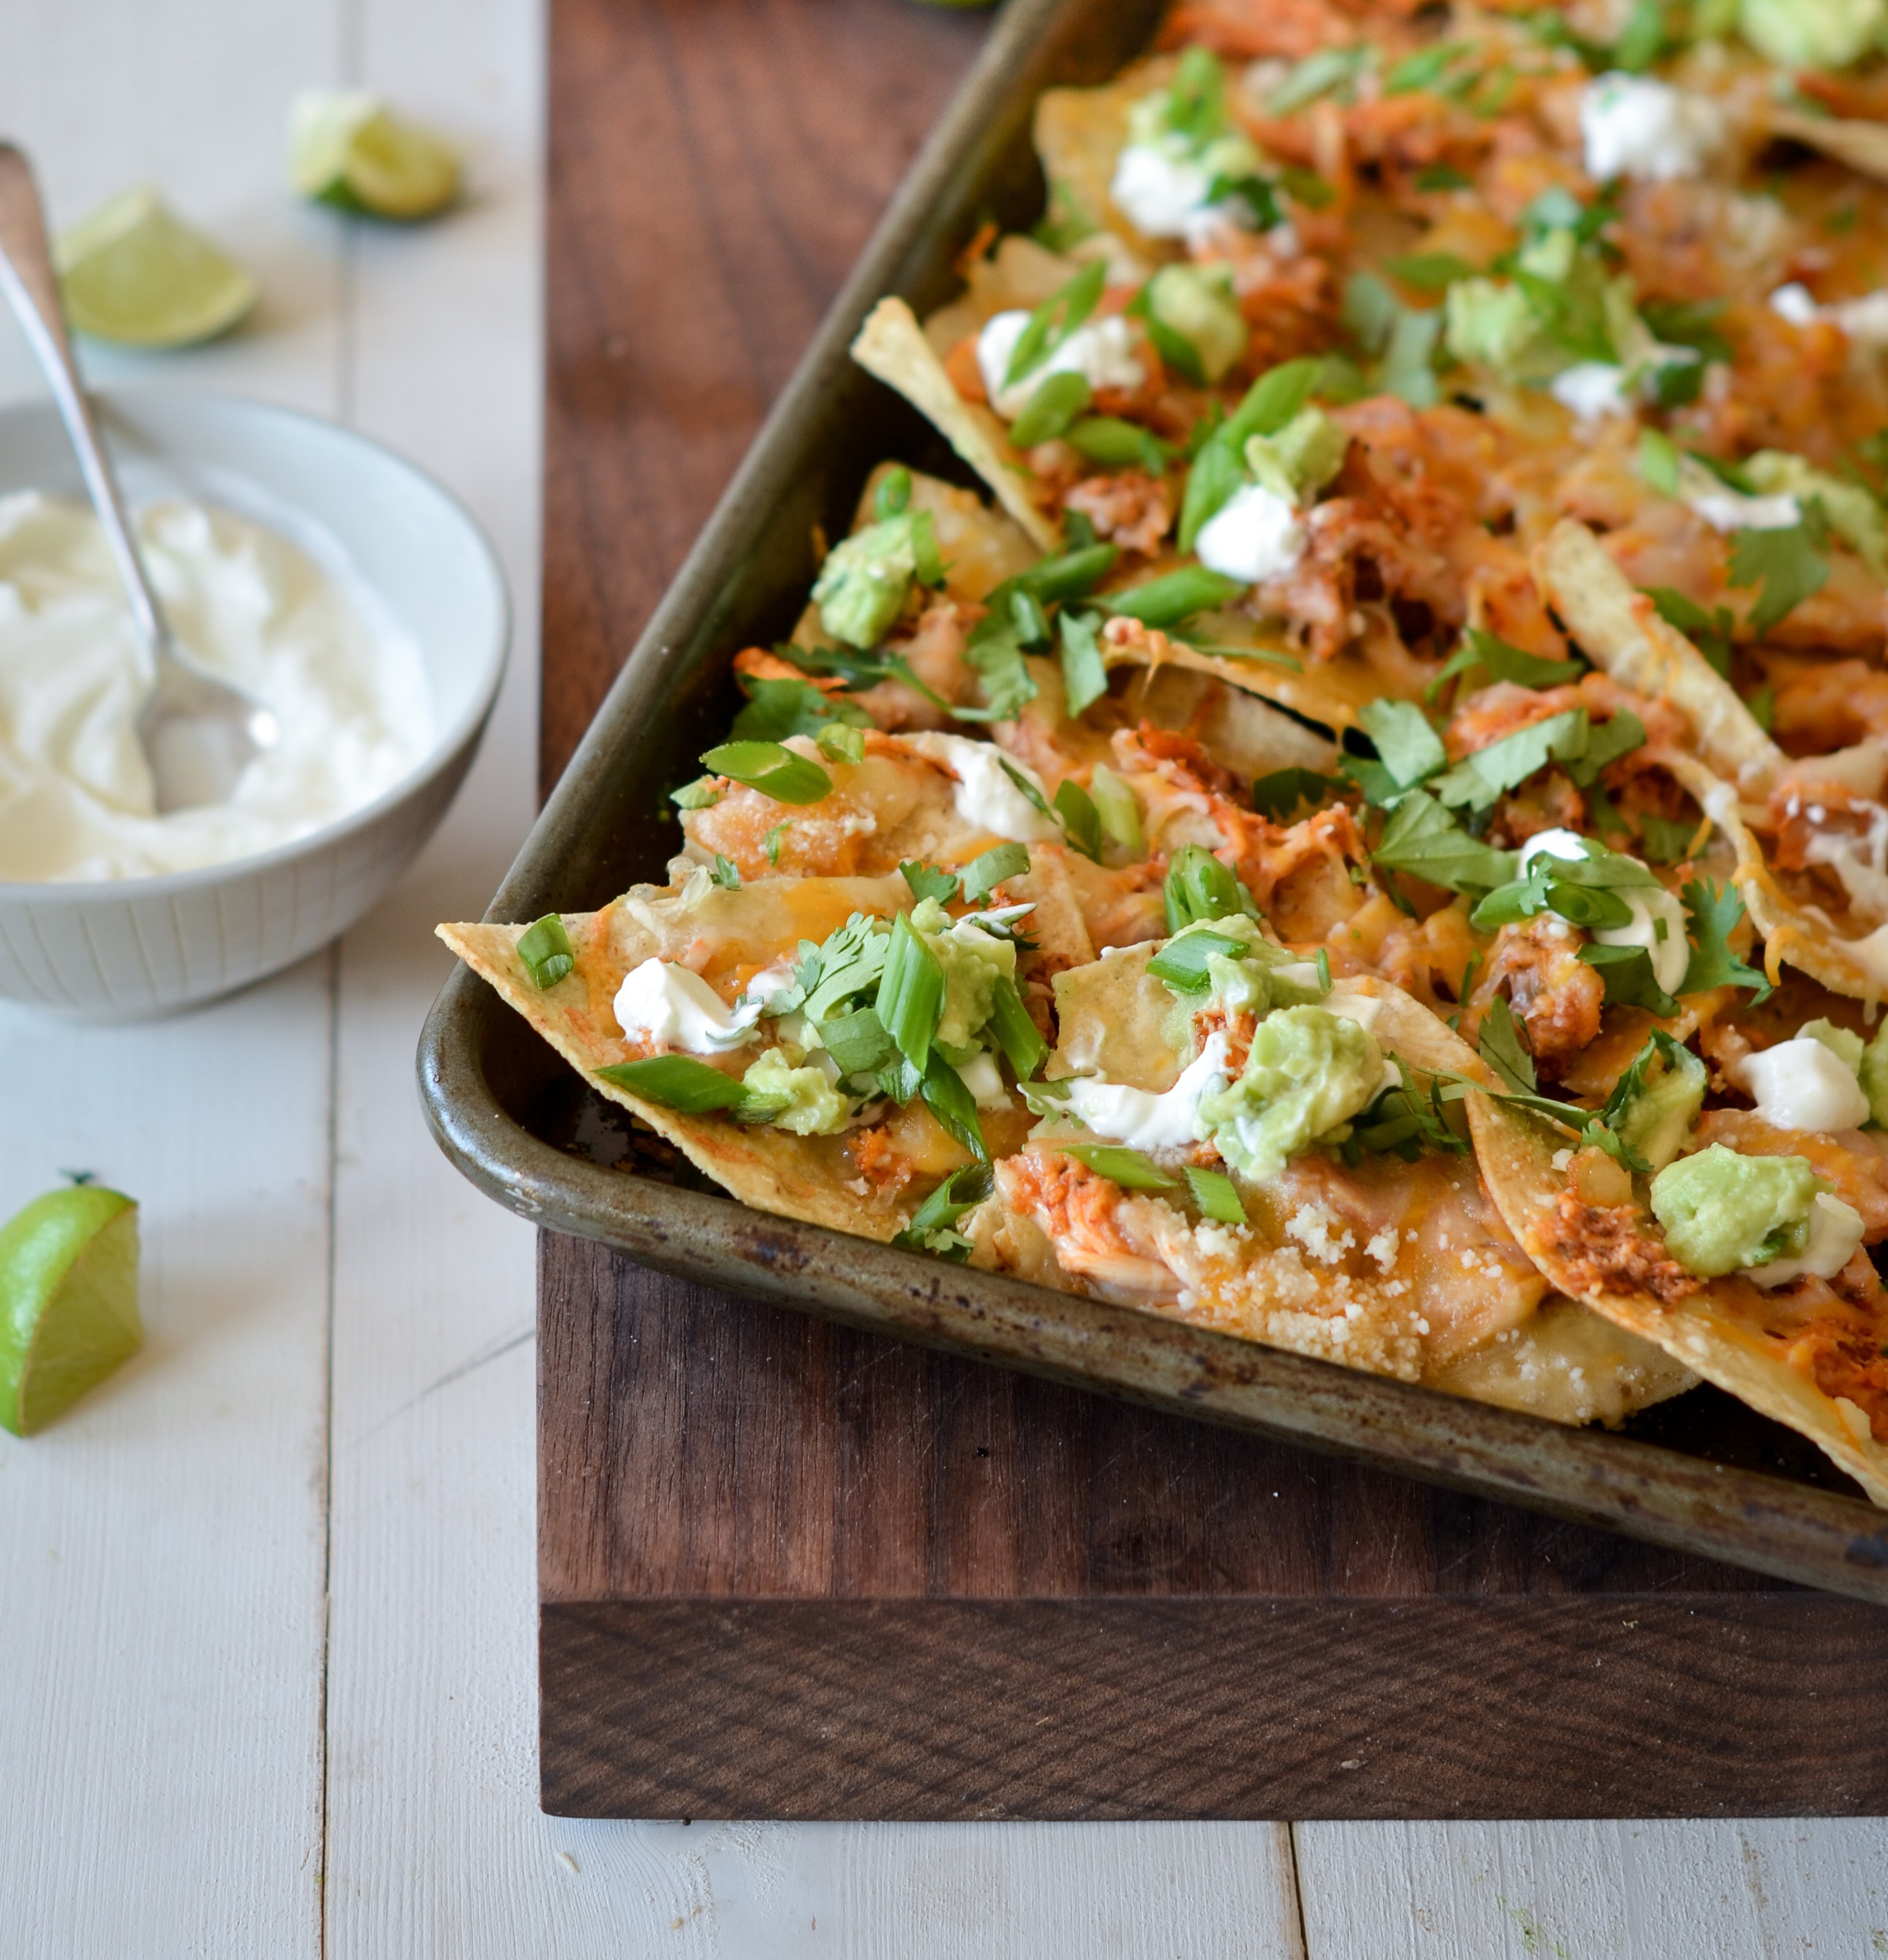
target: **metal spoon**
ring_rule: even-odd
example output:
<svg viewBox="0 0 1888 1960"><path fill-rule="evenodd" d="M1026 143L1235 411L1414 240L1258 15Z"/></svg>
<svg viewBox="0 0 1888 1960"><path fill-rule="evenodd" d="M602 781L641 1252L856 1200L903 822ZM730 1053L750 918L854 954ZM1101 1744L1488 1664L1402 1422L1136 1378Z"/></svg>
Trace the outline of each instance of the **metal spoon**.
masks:
<svg viewBox="0 0 1888 1960"><path fill-rule="evenodd" d="M249 695L203 673L178 652L141 565L72 354L46 238L42 208L30 164L17 147L0 142L0 284L45 373L73 447L150 664L154 682L135 727L151 774L159 813L227 800L244 767L275 739L274 716Z"/></svg>

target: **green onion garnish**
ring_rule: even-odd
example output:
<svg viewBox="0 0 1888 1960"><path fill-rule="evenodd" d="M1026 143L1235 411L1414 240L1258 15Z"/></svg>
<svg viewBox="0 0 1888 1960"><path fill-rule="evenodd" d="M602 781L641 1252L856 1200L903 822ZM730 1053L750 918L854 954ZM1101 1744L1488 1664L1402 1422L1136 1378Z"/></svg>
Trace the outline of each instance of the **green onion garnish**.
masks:
<svg viewBox="0 0 1888 1960"><path fill-rule="evenodd" d="M516 950L539 990L547 989L567 976L574 969L574 953L560 915L546 914L527 928L518 940Z"/></svg>
<svg viewBox="0 0 1888 1960"><path fill-rule="evenodd" d="M1210 984L1206 961L1211 953L1237 959L1248 950L1243 941L1209 931L1191 931L1173 940L1148 963L1147 972L1182 992L1202 991Z"/></svg>
<svg viewBox="0 0 1888 1960"><path fill-rule="evenodd" d="M979 1163L959 1169L943 1181L921 1204L907 1228L895 1235L891 1242L901 1249L941 1253L961 1259L968 1254L969 1246L952 1230L962 1215L987 1200L993 1188L993 1175L987 1163Z"/></svg>
<svg viewBox="0 0 1888 1960"><path fill-rule="evenodd" d="M1049 358L1087 318L1101 298L1106 282L1106 263L1096 259L1034 310L1014 347L1001 386L1009 388Z"/></svg>
<svg viewBox="0 0 1888 1960"><path fill-rule="evenodd" d="M1146 625L1159 630L1177 626L1197 614L1227 606L1245 590L1244 584L1201 566L1188 566L1124 590L1105 595L1101 602L1111 612L1136 619Z"/></svg>
<svg viewBox="0 0 1888 1960"><path fill-rule="evenodd" d="M722 792L711 783L704 780L691 783L671 794L671 800L684 810L694 810L713 807L720 800Z"/></svg>
<svg viewBox="0 0 1888 1960"><path fill-rule="evenodd" d="M1062 821L1068 843L1083 855L1098 863L1101 858L1101 825L1097 807L1088 792L1071 778L1064 779L1057 788L1054 801L1054 811Z"/></svg>
<svg viewBox="0 0 1888 1960"><path fill-rule="evenodd" d="M1100 1143L1078 1143L1056 1139L1047 1144L1076 1160L1093 1171L1127 1189L1168 1190L1174 1187L1174 1181L1143 1153L1121 1145Z"/></svg>
<svg viewBox="0 0 1888 1960"><path fill-rule="evenodd" d="M920 1091L927 1106L944 1127L981 1162L989 1162L989 1152L981 1129L974 1098L955 1071L938 1052L932 1052L926 1064Z"/></svg>
<svg viewBox="0 0 1888 1960"><path fill-rule="evenodd" d="M1228 1225L1243 1225L1249 1222L1236 1188L1226 1174L1209 1168L1189 1165L1184 1166L1185 1177L1197 1205L1205 1217Z"/></svg>
<svg viewBox="0 0 1888 1960"><path fill-rule="evenodd" d="M1007 975L997 975L987 1025L997 1039L1019 1083L1028 1081L1038 1072L1049 1054L1048 1046L1029 1015L1014 982Z"/></svg>
<svg viewBox="0 0 1888 1960"><path fill-rule="evenodd" d="M822 800L832 789L831 778L816 763L777 743L744 740L725 743L704 753L700 759L708 770L785 803L805 806Z"/></svg>
<svg viewBox="0 0 1888 1960"><path fill-rule="evenodd" d="M1019 842L1009 842L993 847L971 861L961 874L965 899L973 904L981 902L999 883L1028 872L1031 860L1026 847Z"/></svg>
<svg viewBox="0 0 1888 1960"><path fill-rule="evenodd" d="M1095 615L1072 612L1064 608L1058 618L1060 648L1066 708L1070 717L1078 715L1108 692L1108 674L1098 638L1098 619Z"/></svg>
<svg viewBox="0 0 1888 1960"><path fill-rule="evenodd" d="M903 465L895 465L886 471L875 493L875 517L880 522L903 512L909 505L914 485L911 471Z"/></svg>
<svg viewBox="0 0 1888 1960"><path fill-rule="evenodd" d="M1092 403L1092 393L1088 381L1081 374L1070 371L1050 374L1037 387L1010 428L1010 440L1016 449L1027 449L1064 434Z"/></svg>
<svg viewBox="0 0 1888 1960"><path fill-rule="evenodd" d="M1106 764L1096 763L1092 771L1090 791L1105 834L1125 850L1138 854L1144 848L1145 840L1138 805L1131 787Z"/></svg>
<svg viewBox="0 0 1888 1960"><path fill-rule="evenodd" d="M857 765L863 760L866 747L863 729L835 721L824 724L815 733L816 745L831 760Z"/></svg>
<svg viewBox="0 0 1888 1960"><path fill-rule="evenodd" d="M743 1113L743 1106L767 1099L753 1098L739 1079L699 1061L681 1055L661 1055L602 1068L594 1071L601 1080L634 1093L647 1101L692 1115L727 1110Z"/></svg>
<svg viewBox="0 0 1888 1960"><path fill-rule="evenodd" d="M917 1070L924 1071L930 1057L932 1042L942 1013L946 989L945 974L938 958L912 926L908 916L901 912L894 921L876 1004L879 1017L901 1055Z"/></svg>
<svg viewBox="0 0 1888 1960"><path fill-rule="evenodd" d="M1203 846L1188 845L1174 854L1162 888L1168 931L1178 934L1184 926L1240 914L1256 919L1260 916L1250 895L1235 873Z"/></svg>

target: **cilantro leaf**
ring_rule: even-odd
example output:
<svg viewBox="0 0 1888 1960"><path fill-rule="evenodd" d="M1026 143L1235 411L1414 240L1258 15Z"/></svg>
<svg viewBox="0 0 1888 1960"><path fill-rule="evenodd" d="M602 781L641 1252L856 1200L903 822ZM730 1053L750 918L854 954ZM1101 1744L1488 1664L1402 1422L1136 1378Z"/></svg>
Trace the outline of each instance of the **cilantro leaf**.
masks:
<svg viewBox="0 0 1888 1960"><path fill-rule="evenodd" d="M1730 578L1734 587L1760 588L1750 612L1750 626L1760 636L1766 634L1799 604L1823 587L1829 574L1829 562L1817 548L1826 533L1819 519L1810 515L1811 506L1798 523L1780 529L1742 530L1734 534L1731 556Z"/></svg>
<svg viewBox="0 0 1888 1960"><path fill-rule="evenodd" d="M1673 587L1658 587L1645 589L1660 618L1689 639L1721 677L1729 678L1731 660L1731 635L1735 619L1730 609L1721 606L1710 612Z"/></svg>
<svg viewBox="0 0 1888 1960"><path fill-rule="evenodd" d="M1568 762L1567 772L1577 786L1590 788L1605 767L1645 743L1646 733L1643 724L1629 711L1620 710L1606 721L1590 727L1584 753Z"/></svg>
<svg viewBox="0 0 1888 1960"><path fill-rule="evenodd" d="M1491 809L1500 795L1517 787L1550 762L1578 762L1589 746L1589 720L1584 708L1562 712L1518 730L1464 758L1434 784L1434 794L1445 804L1482 812Z"/></svg>
<svg viewBox="0 0 1888 1960"><path fill-rule="evenodd" d="M1351 1136L1339 1147L1346 1162L1354 1165L1362 1151L1395 1155L1410 1163L1428 1150L1464 1154L1471 1147L1468 1140L1458 1134L1447 1118L1446 1105L1461 1099L1459 1088L1445 1088L1441 1080L1432 1077L1426 1095L1422 1092L1410 1066L1394 1052L1386 1058L1399 1071L1400 1086L1384 1090L1355 1122Z"/></svg>
<svg viewBox="0 0 1888 1960"><path fill-rule="evenodd" d="M1419 789L1403 794L1392 809L1373 859L1387 869L1406 873L1459 892L1479 894L1509 882L1515 877L1515 855L1467 835L1441 806Z"/></svg>
<svg viewBox="0 0 1888 1960"><path fill-rule="evenodd" d="M961 1262L969 1256L970 1242L952 1229L961 1217L988 1198L993 1187L993 1176L989 1164L977 1163L961 1168L946 1179L920 1205L907 1227L895 1235L890 1242L904 1249L932 1252Z"/></svg>
<svg viewBox="0 0 1888 1960"><path fill-rule="evenodd" d="M1478 1042L1479 1054L1503 1082L1512 1090L1532 1094L1537 1088L1537 1074L1533 1057L1523 1044L1507 998L1497 995L1483 1019Z"/></svg>
<svg viewBox="0 0 1888 1960"><path fill-rule="evenodd" d="M1447 767L1447 757L1441 741L1419 708L1411 702L1385 699L1369 702L1360 711L1359 721L1376 747L1379 758L1400 788L1411 788Z"/></svg>
<svg viewBox="0 0 1888 1960"><path fill-rule="evenodd" d="M1730 950L1727 936L1744 915L1744 904L1733 885L1715 886L1708 880L1695 880L1684 886L1682 896L1689 918L1693 954L1679 991L1687 994L1726 985L1754 989L1753 1005L1760 1004L1773 991L1764 975Z"/></svg>
<svg viewBox="0 0 1888 1960"><path fill-rule="evenodd" d="M1578 956L1582 963L1600 972L1605 983L1604 1004L1639 1006L1661 1017L1677 1013L1679 1002L1664 992L1658 982L1648 950L1642 947L1591 943L1581 947Z"/></svg>
<svg viewBox="0 0 1888 1960"><path fill-rule="evenodd" d="M1254 780L1251 790L1254 807L1259 814L1276 822L1283 822L1303 806L1321 807L1328 797L1341 786L1337 779L1302 767L1289 767L1267 773Z"/></svg>
<svg viewBox="0 0 1888 1960"><path fill-rule="evenodd" d="M808 681L784 678L745 679L743 685L748 699L733 722L730 733L733 740L780 742L793 735L815 733L834 721L857 728L871 726L870 717L857 703L841 697L837 698Z"/></svg>
<svg viewBox="0 0 1888 1960"><path fill-rule="evenodd" d="M1096 615L1070 611L1064 607L1058 619L1060 651L1066 713L1072 717L1079 715L1108 692L1108 674L1098 643Z"/></svg>
<svg viewBox="0 0 1888 1960"><path fill-rule="evenodd" d="M1578 660L1555 660L1531 654L1483 629L1472 627L1465 631L1463 640L1429 686L1426 697L1433 701L1448 680L1480 668L1491 682L1507 681L1537 689L1572 683L1585 671L1585 663Z"/></svg>
<svg viewBox="0 0 1888 1960"><path fill-rule="evenodd" d="M902 861L898 867L917 900L931 899L942 904L949 902L957 896L960 881L956 873L915 861Z"/></svg>

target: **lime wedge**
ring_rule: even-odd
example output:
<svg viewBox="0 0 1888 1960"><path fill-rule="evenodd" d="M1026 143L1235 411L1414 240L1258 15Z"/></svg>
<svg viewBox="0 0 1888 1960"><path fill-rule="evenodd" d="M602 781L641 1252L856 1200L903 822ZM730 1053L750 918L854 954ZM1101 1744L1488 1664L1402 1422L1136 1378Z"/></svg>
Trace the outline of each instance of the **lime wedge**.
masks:
<svg viewBox="0 0 1888 1960"><path fill-rule="evenodd" d="M396 116L378 97L361 92L310 91L297 96L291 109L288 161L293 186L300 195L351 212L405 221L431 216L451 204L458 193L460 166L456 152L437 137Z"/></svg>
<svg viewBox="0 0 1888 1960"><path fill-rule="evenodd" d="M148 347L177 346L208 339L228 329L252 307L258 294L255 280L205 237L177 220L152 189L140 187L123 193L60 235L54 253L68 324L100 339Z"/></svg>
<svg viewBox="0 0 1888 1960"><path fill-rule="evenodd" d="M136 1204L116 1191L84 1185L56 1190L31 1202L0 1230L0 1425L21 1437L42 1429L135 1351L142 1341L137 1299L138 1253Z"/></svg>

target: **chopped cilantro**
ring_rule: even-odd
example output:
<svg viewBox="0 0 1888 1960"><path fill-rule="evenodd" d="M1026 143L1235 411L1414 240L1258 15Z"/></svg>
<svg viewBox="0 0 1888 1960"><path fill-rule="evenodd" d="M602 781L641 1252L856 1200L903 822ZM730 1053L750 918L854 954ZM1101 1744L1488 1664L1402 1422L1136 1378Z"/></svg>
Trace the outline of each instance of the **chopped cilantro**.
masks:
<svg viewBox="0 0 1888 1960"><path fill-rule="evenodd" d="M1684 886L1682 896L1690 920L1689 935L1693 950L1680 992L1694 993L1725 985L1754 989L1753 1006L1766 999L1772 990L1764 975L1748 965L1728 947L1728 936L1745 915L1742 898L1729 883L1719 888L1707 880L1696 880Z"/></svg>
<svg viewBox="0 0 1888 1960"><path fill-rule="evenodd" d="M1408 702L1382 699L1366 704L1359 712L1359 721L1377 749L1379 759L1400 788L1411 788L1447 767L1447 757L1441 740L1419 707Z"/></svg>
<svg viewBox="0 0 1888 1960"><path fill-rule="evenodd" d="M1419 789L1406 793L1394 806L1373 858L1378 864L1464 893L1480 894L1506 883L1514 877L1515 856L1468 835L1438 803Z"/></svg>
<svg viewBox="0 0 1888 1960"><path fill-rule="evenodd" d="M1532 654L1481 628L1470 627L1465 632L1461 642L1428 687L1427 695L1432 701L1449 679L1480 669L1491 682L1506 681L1536 689L1572 683L1585 671L1584 663L1577 660L1556 660Z"/></svg>
<svg viewBox="0 0 1888 1960"><path fill-rule="evenodd" d="M1827 532L1815 504L1805 506L1803 519L1796 524L1779 529L1741 530L1734 535L1729 577L1735 587L1760 588L1750 616L1752 628L1762 637L1797 606L1821 588L1828 578L1830 563L1819 549Z"/></svg>
<svg viewBox="0 0 1888 1960"><path fill-rule="evenodd" d="M1251 791L1256 812L1274 822L1284 822L1303 806L1319 807L1340 786L1337 779L1301 767L1292 767L1272 772L1254 780Z"/></svg>

